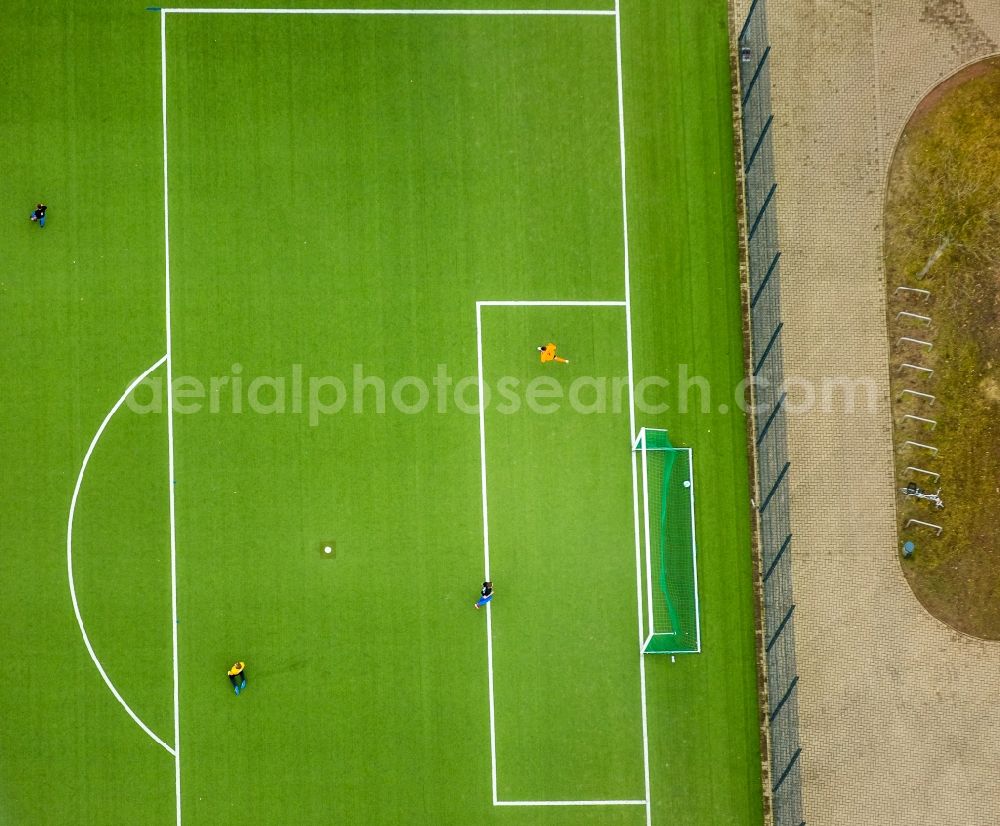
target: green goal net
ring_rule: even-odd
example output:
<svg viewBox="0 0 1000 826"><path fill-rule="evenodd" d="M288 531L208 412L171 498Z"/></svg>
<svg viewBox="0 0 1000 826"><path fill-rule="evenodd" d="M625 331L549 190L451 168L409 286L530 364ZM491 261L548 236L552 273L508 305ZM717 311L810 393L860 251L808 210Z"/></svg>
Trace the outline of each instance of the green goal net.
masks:
<svg viewBox="0 0 1000 826"><path fill-rule="evenodd" d="M644 503L644 520L646 620L644 653L691 653L700 651L700 622L697 587L697 572L694 515L694 486L691 449L673 447L666 430L642 428L634 446L641 459L641 478Z"/></svg>

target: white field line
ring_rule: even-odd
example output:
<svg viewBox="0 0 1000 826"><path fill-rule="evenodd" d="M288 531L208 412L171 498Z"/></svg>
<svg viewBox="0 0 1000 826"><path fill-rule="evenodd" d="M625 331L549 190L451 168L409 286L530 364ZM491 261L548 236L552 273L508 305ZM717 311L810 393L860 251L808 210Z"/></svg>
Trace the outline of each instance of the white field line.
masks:
<svg viewBox="0 0 1000 826"><path fill-rule="evenodd" d="M611 17L617 13L613 10L598 10L546 9L538 10L516 9L392 9L385 8L375 9L340 8L321 9L243 8L167 8L158 9L164 13L175 14L238 14L271 15L367 15L388 16L393 15L416 16L555 16L578 17Z"/></svg>
<svg viewBox="0 0 1000 826"><path fill-rule="evenodd" d="M176 824L181 826L182 818L181 787L181 762L179 699L177 585L176 562L175 479L172 366L171 307L170 272L168 170L166 15L160 15L161 52L161 90L163 141L163 177L164 219L166 365L168 394L167 411L168 446L168 482L172 628L173 692Z"/></svg>
<svg viewBox="0 0 1000 826"><path fill-rule="evenodd" d="M74 520L78 498L88 464L100 438L113 417L136 387L149 375L167 361L164 356L133 380L105 417L94 436L83 459L71 499L67 525L67 537L66 541L68 581L73 609L87 650L101 677L113 695L136 724L153 740L165 749L170 755L175 755L175 750L152 731L135 713L125 701L111 681L100 662L94 650L84 625L76 594L73 567L73 549L72 544Z"/></svg>
<svg viewBox="0 0 1000 826"><path fill-rule="evenodd" d="M488 665L490 728L491 760L492 802L498 806L496 745L495 724L495 711L493 667L492 625L491 618L491 603L486 603L487 643ZM489 581L489 572L486 577Z"/></svg>
<svg viewBox="0 0 1000 826"><path fill-rule="evenodd" d="M623 208L625 204L624 155L624 127L622 119L620 24L618 0L614 10L420 9L313 9L161 8L161 47L163 55L164 185L165 230L168 230L167 204L166 99L166 60L164 23L166 14L268 14L357 15L524 16L615 17L620 131L621 135ZM482 367L481 306L626 306L630 413L630 439L635 439L634 404L634 374L632 366L631 319L629 305L627 215L624 222L625 244L626 300L622 301L493 301L477 302L477 342L479 374L481 458L484 526L484 554L486 577L489 578L488 513L486 493L485 441ZM501 802L497 800L491 618L490 604L487 608L491 746L493 797L494 805L646 805L649 823L648 739L646 731L645 680L644 663L640 655L645 786L647 799L643 801L561 801ZM179 717L177 713L177 699L175 531L173 485L173 439L172 416L168 415L168 433L171 486L171 549L174 611L175 731L179 747ZM637 571L640 563L638 501L635 458L633 453L633 490L637 561ZM167 233L167 299L168 383L171 375L169 306L169 242ZM178 747L176 780L178 805L177 821L180 825L180 768ZM641 580L638 580L640 592L640 643L642 639Z"/></svg>
<svg viewBox="0 0 1000 826"><path fill-rule="evenodd" d="M492 805L496 806L646 806L646 800L500 800Z"/></svg>
<svg viewBox="0 0 1000 826"><path fill-rule="evenodd" d="M615 300L492 300L476 301L476 307L489 306L504 306L508 307L527 306L531 307L542 306L558 306L583 307L592 306L625 307L627 302Z"/></svg>
<svg viewBox="0 0 1000 826"><path fill-rule="evenodd" d="M697 545L696 538L695 515L695 506L694 499L695 495L693 450L688 447L689 460L690 502L690 509L692 540L693 572L693 581L696 617L696 649L700 654L701 648L700 607L699 601L698 584Z"/></svg>
<svg viewBox="0 0 1000 826"><path fill-rule="evenodd" d="M476 314L479 415L481 471L484 564L485 580L490 581L489 531L488 518L484 394L481 306L477 301ZM489 706L489 720L491 759L492 803L497 806L497 774L493 661L491 617L491 603L486 604Z"/></svg>
<svg viewBox="0 0 1000 826"><path fill-rule="evenodd" d="M654 624L653 603L653 595L650 532L650 525L648 479L648 459L646 447L646 428L640 429L642 444L642 486L644 525L646 553L646 578L648 625L651 633L657 631Z"/></svg>
<svg viewBox="0 0 1000 826"><path fill-rule="evenodd" d="M630 443L634 443L636 438L633 358L630 269L627 193L625 129L622 58L620 0L614 0L616 69L621 181L624 278L628 382L629 388ZM636 453L631 451L633 494L633 512L635 543L636 586L641 708L644 784L647 826L651 826L652 820L650 786L649 754L645 667L642 592L641 548Z"/></svg>

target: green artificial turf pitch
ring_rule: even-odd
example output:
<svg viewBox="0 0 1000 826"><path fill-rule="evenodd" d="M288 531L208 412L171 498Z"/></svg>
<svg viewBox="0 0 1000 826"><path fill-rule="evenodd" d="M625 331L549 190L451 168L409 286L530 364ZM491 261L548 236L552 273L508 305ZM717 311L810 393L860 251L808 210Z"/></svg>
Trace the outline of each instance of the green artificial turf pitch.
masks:
<svg viewBox="0 0 1000 826"><path fill-rule="evenodd" d="M1 683L0 823L175 824L178 784L182 823L535 824L645 824L647 805L558 806L494 805L499 802L646 800L652 824L762 823L745 419L732 405L743 367L725 2L623 2L620 9L631 281L626 291L614 16L166 15L170 361L177 406L170 423L163 407L167 334L160 14L126 2L7 3L0 52L5 81L0 282L4 438L0 442L5 676ZM694 448L703 653L639 659L632 425L668 428L675 443ZM713 397L704 410L696 387L689 408L641 412L617 404L631 353L634 378L669 377L649 399L675 398L680 369L705 378ZM101 679L75 620L67 570L67 523L73 501L73 588L93 651L121 696L161 745L134 723ZM543 414L526 403L539 377L553 378L578 401ZM488 612L471 609L484 571L484 456L490 565L497 595ZM479 369L486 385L517 387L518 410L498 391L480 417L476 408ZM248 688L236 698L224 673L235 658L247 661ZM571 363L540 365L535 347L552 340ZM520 2L515 7L608 9L606 2ZM478 305L512 300L612 302L607 305ZM25 219L37 199L51 207L44 231ZM171 523L175 532L176 626L172 626ZM124 389L150 367L149 379L126 399ZM123 403L87 453L109 410Z"/></svg>

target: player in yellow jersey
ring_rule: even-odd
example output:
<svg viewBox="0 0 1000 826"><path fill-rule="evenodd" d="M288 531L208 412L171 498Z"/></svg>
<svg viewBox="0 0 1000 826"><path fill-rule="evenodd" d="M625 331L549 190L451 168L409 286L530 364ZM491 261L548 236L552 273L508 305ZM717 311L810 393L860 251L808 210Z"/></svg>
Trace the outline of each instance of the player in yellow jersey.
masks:
<svg viewBox="0 0 1000 826"><path fill-rule="evenodd" d="M241 690L246 688L247 683L245 669L245 662L238 661L228 670L228 675L237 696L240 694Z"/></svg>
<svg viewBox="0 0 1000 826"><path fill-rule="evenodd" d="M552 343L547 343L549 344L537 348L540 354L540 361L543 363L552 362L565 363L569 363L569 360L556 355L556 344Z"/></svg>

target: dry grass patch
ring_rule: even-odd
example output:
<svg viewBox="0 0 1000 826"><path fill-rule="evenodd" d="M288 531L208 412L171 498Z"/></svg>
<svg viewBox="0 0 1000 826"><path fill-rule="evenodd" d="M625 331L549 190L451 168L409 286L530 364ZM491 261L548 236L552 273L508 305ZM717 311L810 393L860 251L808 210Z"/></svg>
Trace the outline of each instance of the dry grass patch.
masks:
<svg viewBox="0 0 1000 826"><path fill-rule="evenodd" d="M898 145L891 166L885 219L886 263L897 480L900 489L913 479L925 490L940 488L945 509L898 495L900 537L916 542L916 553L902 564L915 595L931 612L955 628L975 636L1000 639L1000 58L978 63L932 92L914 115ZM942 526L940 538L925 529L904 527L911 517ZM930 300L894 292L901 285L930 290ZM900 335L933 341L933 349L896 343ZM940 449L936 457L918 448L902 448L906 440L930 444ZM912 464L940 474L940 483L905 469ZM931 324L896 316L901 310L932 317ZM934 376L899 367L904 361L934 369ZM935 395L935 402L903 392L904 388ZM905 413L936 420L936 426L904 418Z"/></svg>

